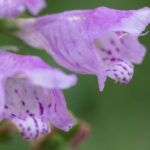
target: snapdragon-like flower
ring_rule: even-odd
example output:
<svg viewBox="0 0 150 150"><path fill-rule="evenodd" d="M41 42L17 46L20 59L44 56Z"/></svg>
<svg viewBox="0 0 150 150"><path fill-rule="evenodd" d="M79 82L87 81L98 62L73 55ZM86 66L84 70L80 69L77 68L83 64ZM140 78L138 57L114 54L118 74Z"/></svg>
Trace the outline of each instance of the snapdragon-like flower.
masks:
<svg viewBox="0 0 150 150"><path fill-rule="evenodd" d="M0 18L15 18L24 12L26 8L34 15L37 15L41 9L42 9L46 6L45 1L46 0L0 0Z"/></svg>
<svg viewBox="0 0 150 150"><path fill-rule="evenodd" d="M93 10L75 11L70 11L53 15L49 15L37 18L25 19L21 19L17 21L18 26L22 29L19 33L17 33L20 38L32 46L40 49L44 49L54 58L56 62L65 67L73 71L83 74L93 74L98 77L99 87L100 90L103 90L105 81L107 76L115 80L119 84L123 84L128 83L131 79L134 71L133 64L140 64L142 61L146 51L144 46L138 42L138 37L145 28L150 22L150 8L144 8L137 10L128 10L124 11L106 8L107 7L101 7Z"/></svg>
<svg viewBox="0 0 150 150"><path fill-rule="evenodd" d="M22 137L27 140L31 140L35 139L42 134L48 133L51 131L49 122L53 124L57 128L67 131L75 124L75 121L71 114L68 113L66 104L65 99L61 90L68 88L72 86L76 83L76 75L67 75L58 69L53 68L44 63L39 57L33 56L25 56L8 53L9 52L0 51L0 92L1 90L0 99L0 119L9 119L13 121L17 126L21 132Z"/></svg>

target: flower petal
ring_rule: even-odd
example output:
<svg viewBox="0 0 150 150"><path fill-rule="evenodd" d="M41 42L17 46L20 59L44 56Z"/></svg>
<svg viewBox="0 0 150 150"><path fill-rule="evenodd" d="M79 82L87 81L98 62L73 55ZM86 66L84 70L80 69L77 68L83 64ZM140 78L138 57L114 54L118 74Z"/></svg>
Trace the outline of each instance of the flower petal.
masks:
<svg viewBox="0 0 150 150"><path fill-rule="evenodd" d="M124 19L121 19L119 23L115 24L117 25L112 28L112 31L124 31L136 36L138 36L141 32L145 30L146 26L150 23L150 8L146 7L144 8L142 8L138 10L136 10L124 11L124 13L127 12L126 16L125 14L124 17ZM119 12L118 10L118 14L119 16Z"/></svg>
<svg viewBox="0 0 150 150"><path fill-rule="evenodd" d="M23 40L29 44L37 48L44 49L54 58L56 62L70 70L83 74L92 74L97 75L100 89L102 91L106 77L107 72L105 72L108 67L114 65L110 60L114 58L117 59L121 59L126 62L131 63L141 63L145 54L145 48L138 42L138 38L139 34L143 31L150 22L150 8L144 8L137 10L127 10L125 11L112 9L104 7L100 7L93 10L88 10L70 11L53 15L49 15L37 18L23 19L17 21L17 24L22 30L16 34ZM97 49L97 42L99 47ZM108 62L106 61L108 58Z"/></svg>
<svg viewBox="0 0 150 150"><path fill-rule="evenodd" d="M37 15L40 11L41 10L46 7L46 5L45 0L24 0L24 2L26 6L33 15Z"/></svg>
<svg viewBox="0 0 150 150"><path fill-rule="evenodd" d="M4 81L2 76L0 74L0 84L1 82L0 87L0 92L1 90L0 99L0 122L3 118L3 110L5 103L5 81Z"/></svg>
<svg viewBox="0 0 150 150"><path fill-rule="evenodd" d="M33 140L40 136L40 135L45 134L50 132L50 126L48 122L38 118L34 116L27 116L29 117L24 117L20 118L22 117L17 118L15 117L12 119L15 124L16 124L19 129L21 133L21 136L26 140Z"/></svg>
<svg viewBox="0 0 150 150"><path fill-rule="evenodd" d="M29 125L34 124L32 127L32 133L33 131L31 138L35 138L35 134L37 138L37 129L38 131L38 135L42 134L43 129L45 126L48 133L49 129L47 125L46 126L48 119L55 126L60 129L67 131L75 124L75 120L73 119L71 115L68 114L67 108L64 97L61 91L59 90L54 89L50 90L46 88L42 88L35 86L30 85L23 80L19 79L16 77L12 77L8 79L7 80L5 84L6 90L5 88L5 93L7 96L5 102L5 112L4 110L3 115L5 118L9 118L13 120L17 125L21 123L24 124L21 129L23 133L24 133L23 136L25 139L29 138L29 134L26 129ZM44 124L41 123L45 120ZM25 131L23 132L23 128ZM38 124L40 125L35 125Z"/></svg>
<svg viewBox="0 0 150 150"><path fill-rule="evenodd" d="M114 60L114 61L108 68L107 66L106 72L109 77L115 80L117 84L126 84L131 80L133 73L133 65L131 63L120 59L121 60Z"/></svg>
<svg viewBox="0 0 150 150"><path fill-rule="evenodd" d="M28 8L30 12L34 15L37 15L41 9L45 8L46 5L45 0L1 0L0 3L0 18L15 18L22 14L25 10L26 6Z"/></svg>
<svg viewBox="0 0 150 150"><path fill-rule="evenodd" d="M76 82L74 81L66 81L67 83L64 82L69 76L60 71L50 67L43 62L38 57L30 56L22 56L1 51L0 54L1 59L0 60L1 67L0 68L0 73L2 76L2 88L1 95L4 96L2 100L4 108L0 111L3 111L0 113L1 119L5 118L10 119L15 122L19 129L21 130L23 138L27 140L32 140L38 137L39 135L50 132L49 121L52 123L54 122L54 126L63 130L68 131L71 126L75 124L75 120L73 118L68 112L65 100L60 88L69 87ZM67 79L69 80L73 77L71 77ZM49 81L48 78L52 78ZM41 80L43 76L43 81ZM37 74L37 77L34 75ZM48 72L48 76L46 75Z"/></svg>
<svg viewBox="0 0 150 150"><path fill-rule="evenodd" d="M25 8L22 2L22 0L21 1L19 0L1 0L0 3L0 18L6 18L4 17L9 18L14 18L18 16L22 13L24 12Z"/></svg>
<svg viewBox="0 0 150 150"><path fill-rule="evenodd" d="M30 39L33 41L32 44L33 46L37 46L41 48L43 47L47 49L48 53L50 53L54 58L56 62L69 69L76 72L83 74L94 74L98 76L99 80L99 87L102 92L104 85L104 84L106 77L104 70L105 70L103 64L103 63L94 45L93 46L93 41L89 40L88 36L86 36L86 31L82 28L84 27L78 27L78 24L74 24L69 21L66 21L61 27L59 23L50 24L42 29L40 30L43 34L38 34L40 33L38 32L31 32L33 31L29 30L26 32L19 34L20 37L25 39L27 43ZM38 35L40 36L41 41L37 43L38 37L37 39ZM48 32L46 34L46 31L50 31ZM26 36L26 39L25 37L27 34L28 38ZM44 34L44 37L42 35Z"/></svg>
<svg viewBox="0 0 150 150"><path fill-rule="evenodd" d="M49 105L51 109L52 107L54 108L49 111L49 117L50 115L49 119L52 123L55 126L60 129L61 129L65 131L69 131L69 130L76 122L73 118L71 114L68 114L67 107L65 101L65 99L63 93L59 90L53 90L52 93L51 93L55 100L55 104L52 106L53 105Z"/></svg>
<svg viewBox="0 0 150 150"><path fill-rule="evenodd" d="M13 75L17 74L18 77L23 79L25 80L27 79L34 84L42 86L49 88L59 88L63 89L68 88L76 84L77 79L75 75L67 75L59 69L53 68L49 66L45 63L39 57L33 56L28 56L16 55L11 53L3 52L5 51L0 51L0 63L1 65L0 70L5 77L8 76L8 77ZM9 62L7 61L8 59L9 61Z"/></svg>
<svg viewBox="0 0 150 150"><path fill-rule="evenodd" d="M100 55L103 59L106 64L107 60L114 58L120 58L128 60L133 63L139 64L140 63L141 63L145 55L146 51L145 47L141 44L139 42L137 38L137 37L134 36L129 34L130 33L120 32L110 32L108 33L102 37L95 41L96 46L99 51Z"/></svg>

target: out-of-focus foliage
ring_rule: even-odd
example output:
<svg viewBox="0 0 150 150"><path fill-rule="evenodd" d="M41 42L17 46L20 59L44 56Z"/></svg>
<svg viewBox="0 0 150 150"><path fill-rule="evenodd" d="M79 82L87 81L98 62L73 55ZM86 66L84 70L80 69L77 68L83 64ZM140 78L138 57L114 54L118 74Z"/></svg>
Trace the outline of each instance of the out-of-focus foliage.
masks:
<svg viewBox="0 0 150 150"><path fill-rule="evenodd" d="M80 150L150 150L150 141L149 143L150 135L150 34L140 37L140 41L147 47L147 54L142 64L135 68L135 72L132 81L127 85L120 86L114 84L113 80L109 80L108 79L103 93L99 93L96 77L92 76L82 75L78 75L79 78L77 86L74 87L68 90L64 91L67 101L69 109L78 117L84 120L90 124L91 128L91 134L87 141L77 149ZM48 6L45 10L42 11L40 15L59 12L67 10L78 9L91 9L100 6L105 6L118 9L137 9L146 6L150 6L150 0L127 0L123 1L117 0L47 0ZM44 51L39 51L32 48L24 44L17 40L13 40L12 38L2 34L0 34L0 46L9 45L16 45L23 50L20 52L23 54L38 55L42 57L45 61L53 66L57 67L62 68L55 63ZM29 142L23 141L17 132L13 132L11 135L12 140L2 141L0 137L0 150L30 150L29 146ZM55 141L58 146L57 142L64 143L64 147L58 150L67 150L64 140L60 134L56 134L53 140ZM54 150L48 146L47 149ZM149 27L145 30L150 30L150 25ZM67 73L68 71L64 69ZM49 144L51 144L51 140Z"/></svg>

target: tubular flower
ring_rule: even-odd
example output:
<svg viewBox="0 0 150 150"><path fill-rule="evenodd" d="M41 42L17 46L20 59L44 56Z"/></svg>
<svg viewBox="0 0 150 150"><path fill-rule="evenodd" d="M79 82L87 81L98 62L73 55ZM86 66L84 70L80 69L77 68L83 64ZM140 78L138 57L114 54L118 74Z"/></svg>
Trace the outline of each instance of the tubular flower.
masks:
<svg viewBox="0 0 150 150"><path fill-rule="evenodd" d="M46 5L44 0L0 0L0 18L15 18L17 17L25 11L25 7L26 8L34 15L37 15L41 9L43 9Z"/></svg>
<svg viewBox="0 0 150 150"><path fill-rule="evenodd" d="M0 83L1 94L0 107L1 105L0 114L0 119L9 119L13 121L21 132L22 137L27 140L31 140L35 139L42 134L49 133L50 131L50 126L49 121L57 128L67 131L75 124L74 118L68 113L66 104L65 99L61 90L68 88L72 86L76 83L76 76L72 75L67 75L61 71L57 69L51 67L44 63L39 57L33 56L24 56L13 54L6 52L0 51L0 64L1 62L0 71L0 77L1 85Z"/></svg>
<svg viewBox="0 0 150 150"><path fill-rule="evenodd" d="M64 67L81 74L93 74L97 76L99 84L99 89L102 91L104 87L104 83L107 76L115 80L119 84L123 84L128 83L131 79L134 71L133 64L140 64L142 61L146 51L144 46L138 42L138 37L145 28L150 22L150 8L144 8L137 10L131 10L125 11L110 9L105 7L101 7L93 10L77 11L70 11L58 14L43 16L44 17L25 19L21 19L17 21L17 25L21 28L21 31L16 34L23 40L34 47L41 49L45 49L55 60L58 63Z"/></svg>

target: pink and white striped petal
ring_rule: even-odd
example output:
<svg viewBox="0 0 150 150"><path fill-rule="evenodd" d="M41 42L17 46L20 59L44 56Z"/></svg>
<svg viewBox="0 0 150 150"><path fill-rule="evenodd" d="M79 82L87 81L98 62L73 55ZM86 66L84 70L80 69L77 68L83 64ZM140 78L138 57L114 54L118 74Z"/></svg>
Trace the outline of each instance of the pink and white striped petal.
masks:
<svg viewBox="0 0 150 150"><path fill-rule="evenodd" d="M51 122L54 126L63 130L68 131L75 123L74 118L68 112L66 103L63 94L61 90L62 89L68 88L72 86L76 83L76 77L73 75L67 75L58 69L53 68L44 63L40 58L33 56L24 56L13 54L6 52L0 51L0 64L1 88L2 86L1 95L1 103L2 103L1 107L0 118L3 119L9 119L13 121L17 125L21 132L24 139L28 140L32 140L36 138L42 134L49 133L50 131L50 127L49 122Z"/></svg>

